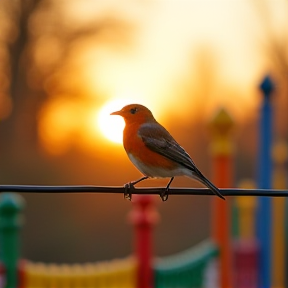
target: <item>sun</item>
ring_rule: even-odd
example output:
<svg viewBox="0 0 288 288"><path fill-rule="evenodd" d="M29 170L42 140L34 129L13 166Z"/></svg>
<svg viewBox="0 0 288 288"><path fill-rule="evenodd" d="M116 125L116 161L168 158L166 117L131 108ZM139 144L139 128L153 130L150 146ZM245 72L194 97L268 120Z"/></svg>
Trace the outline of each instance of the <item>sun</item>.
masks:
<svg viewBox="0 0 288 288"><path fill-rule="evenodd" d="M100 130L105 137L111 141L115 143L122 143L123 134L123 130L125 126L125 123L122 117L118 116L111 116L110 113L120 110L122 107L131 103L132 102L126 99L115 99L107 102L104 105L100 110L98 114L97 121L98 126Z"/></svg>

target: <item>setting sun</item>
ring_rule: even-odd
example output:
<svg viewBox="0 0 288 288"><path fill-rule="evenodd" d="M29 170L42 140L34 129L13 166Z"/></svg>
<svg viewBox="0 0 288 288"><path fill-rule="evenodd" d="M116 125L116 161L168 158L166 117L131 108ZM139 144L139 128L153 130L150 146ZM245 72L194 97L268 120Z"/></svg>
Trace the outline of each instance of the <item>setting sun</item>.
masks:
<svg viewBox="0 0 288 288"><path fill-rule="evenodd" d="M125 124L125 123L122 117L112 116L109 114L115 111L119 110L124 106L130 103L131 103L131 101L123 99L114 99L116 100L111 100L104 105L100 110L97 119L97 123L100 130L106 138L113 142L118 143L122 143L122 139L123 131Z"/></svg>

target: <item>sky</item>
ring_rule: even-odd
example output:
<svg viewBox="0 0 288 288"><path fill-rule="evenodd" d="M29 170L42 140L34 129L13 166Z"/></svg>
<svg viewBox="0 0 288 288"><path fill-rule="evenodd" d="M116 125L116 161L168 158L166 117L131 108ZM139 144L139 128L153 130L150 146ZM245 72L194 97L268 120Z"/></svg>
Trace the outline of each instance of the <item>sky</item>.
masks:
<svg viewBox="0 0 288 288"><path fill-rule="evenodd" d="M180 117L187 118L196 115L195 111L199 108L196 96L193 92L199 85L197 77L203 60L207 70L211 69L212 77L216 78L216 85L210 88L212 97L207 101L202 101L200 108L207 117L219 107L227 107L236 119L241 119L258 106L259 99L253 95L262 76L269 72L269 62L265 53L265 29L266 25L276 32L287 22L286 18L287 4L283 0L269 1L263 6L255 1L144 1L86 1L62 1L62 8L68 16L69 24L93 21L93 19L112 15L124 20L134 26L133 39L124 49L112 49L105 46L88 45L77 56L83 64L82 75L83 86L89 87L91 92L101 98L94 110L86 114L99 114L103 113L102 107L112 100L117 100L116 110L120 109L123 104L136 102L146 105L161 119L165 119L172 109ZM120 119L112 119L112 126L105 127L110 120L106 108L107 118L99 125L99 121L93 116L87 117L92 133L99 137L103 130L112 129ZM51 126L52 115L48 113L42 122L47 122L46 126ZM63 129L70 130L64 118ZM59 137L63 137L63 133L60 128ZM58 106L59 111L63 111L63 107ZM54 121L59 129L59 121ZM64 103L66 111L69 105ZM114 133L119 130L118 125ZM51 102L47 104L56 106ZM52 146L49 140L48 146ZM53 133L55 139L55 129Z"/></svg>
<svg viewBox="0 0 288 288"><path fill-rule="evenodd" d="M202 4L194 1L158 1L146 3L147 7L141 11L136 11L141 16L137 21L140 27L134 50L126 55L102 55L101 76L103 89L109 89L107 84L113 82L113 90L109 93L131 94L135 97L153 99L162 95L168 96L168 102L171 106L174 101L169 92L172 88L167 84L191 71L198 73L193 68L193 54L203 46L207 45L211 47L216 55L220 60L217 66L217 71L222 81L236 83L243 86L251 81L259 71L260 60L249 38L253 37L248 29L251 23L255 22L251 8L242 1L216 3L204 1ZM133 16L137 9L126 8ZM252 58L259 65L251 67ZM249 25L246 21L250 18Z"/></svg>

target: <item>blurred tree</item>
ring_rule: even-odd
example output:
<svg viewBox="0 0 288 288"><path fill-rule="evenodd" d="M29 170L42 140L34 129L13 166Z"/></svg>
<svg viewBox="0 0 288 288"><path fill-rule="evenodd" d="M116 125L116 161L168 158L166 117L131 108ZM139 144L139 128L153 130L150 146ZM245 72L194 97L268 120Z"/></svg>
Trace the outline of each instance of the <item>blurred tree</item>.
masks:
<svg viewBox="0 0 288 288"><path fill-rule="evenodd" d="M78 67L70 65L83 51L84 44L89 43L93 47L101 43L113 47L127 42L131 26L121 20L111 17L89 21L82 15L81 21L76 21L66 10L67 6L52 0L21 0L15 1L5 0L0 2L0 23L1 27L0 46L0 72L2 84L0 88L0 115L1 119L0 132L1 167L6 170L24 161L31 165L37 153L37 115L40 108L49 97L61 94L71 97L79 97L81 88L75 84L70 76L73 75L76 80L79 73Z"/></svg>

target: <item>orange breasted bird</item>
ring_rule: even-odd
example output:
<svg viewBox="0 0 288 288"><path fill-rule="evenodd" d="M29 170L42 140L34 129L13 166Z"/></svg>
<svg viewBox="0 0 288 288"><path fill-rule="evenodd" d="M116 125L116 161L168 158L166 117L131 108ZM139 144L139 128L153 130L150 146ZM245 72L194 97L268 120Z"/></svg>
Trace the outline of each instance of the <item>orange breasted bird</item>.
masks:
<svg viewBox="0 0 288 288"><path fill-rule="evenodd" d="M111 113L111 115L118 115L123 117L125 121L125 127L123 133L123 144L129 158L136 167L144 176L137 180L129 183L130 188L141 181L150 178L165 178L169 176L170 180L164 191L160 196L163 201L167 201L168 197L169 187L175 176L186 176L198 180L207 187L215 194L221 198L225 199L217 187L212 184L199 170L194 163L187 152L181 147L165 128L156 121L149 109L142 105L138 104L131 104L124 107L119 111ZM124 196L131 201L131 194L125 192Z"/></svg>

